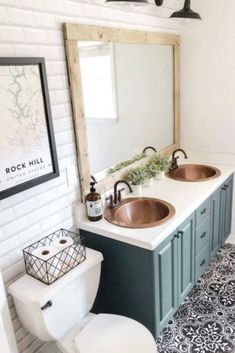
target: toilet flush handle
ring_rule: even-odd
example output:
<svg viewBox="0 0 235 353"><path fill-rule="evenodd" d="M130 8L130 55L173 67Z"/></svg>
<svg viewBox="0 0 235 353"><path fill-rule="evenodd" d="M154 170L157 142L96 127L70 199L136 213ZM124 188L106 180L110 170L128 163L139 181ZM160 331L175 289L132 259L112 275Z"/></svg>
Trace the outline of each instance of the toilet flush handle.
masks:
<svg viewBox="0 0 235 353"><path fill-rule="evenodd" d="M49 300L45 305L41 307L41 310L45 310L51 307L53 304L51 300Z"/></svg>

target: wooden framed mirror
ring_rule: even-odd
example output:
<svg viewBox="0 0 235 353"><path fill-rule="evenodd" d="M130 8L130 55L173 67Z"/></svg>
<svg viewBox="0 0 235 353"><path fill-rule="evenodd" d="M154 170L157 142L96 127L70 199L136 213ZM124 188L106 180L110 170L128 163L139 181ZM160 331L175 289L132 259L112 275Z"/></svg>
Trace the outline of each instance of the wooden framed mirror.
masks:
<svg viewBox="0 0 235 353"><path fill-rule="evenodd" d="M136 153L141 153L144 147L151 145L156 148L158 152L164 155L170 155L174 149L178 148L180 143L179 128L180 115L179 102L180 91L179 86L179 58L180 36L172 34L157 33L65 23L64 28L64 34L68 67L77 149L77 154L82 196L83 201L89 189L92 174L98 179L98 191L104 192L110 189L116 180L122 178L129 166L109 175L107 173L108 168L122 161L132 157ZM144 162L142 160L134 163L132 167Z"/></svg>

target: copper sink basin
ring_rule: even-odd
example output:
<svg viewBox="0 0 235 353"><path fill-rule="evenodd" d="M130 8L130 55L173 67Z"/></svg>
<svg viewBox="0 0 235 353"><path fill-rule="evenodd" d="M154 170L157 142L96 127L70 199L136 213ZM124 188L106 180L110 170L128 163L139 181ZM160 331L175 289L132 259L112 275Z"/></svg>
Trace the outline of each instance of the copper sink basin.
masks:
<svg viewBox="0 0 235 353"><path fill-rule="evenodd" d="M189 182L195 182L206 181L219 177L221 174L220 170L214 167L208 166L209 165L191 164L187 164L183 165L179 165L176 169L172 170L166 174L169 178L171 178L175 180Z"/></svg>
<svg viewBox="0 0 235 353"><path fill-rule="evenodd" d="M153 198L149 198L145 197L141 198L128 198L124 200L117 206L113 208L109 208L107 207L104 211L104 218L108 221L113 224L121 227L132 228L148 228L160 225L164 223L170 219L175 214L175 210L172 205L165 201Z"/></svg>

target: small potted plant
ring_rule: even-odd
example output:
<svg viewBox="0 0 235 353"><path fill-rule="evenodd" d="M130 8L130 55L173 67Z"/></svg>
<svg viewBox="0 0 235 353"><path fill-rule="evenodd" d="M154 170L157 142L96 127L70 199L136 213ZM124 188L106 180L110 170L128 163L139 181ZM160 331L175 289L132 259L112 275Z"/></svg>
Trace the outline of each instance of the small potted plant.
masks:
<svg viewBox="0 0 235 353"><path fill-rule="evenodd" d="M146 175L146 179L147 179L145 183L145 186L151 186L153 185L153 181L156 176L156 175L158 172L157 165L154 163L150 162L146 164L145 169Z"/></svg>
<svg viewBox="0 0 235 353"><path fill-rule="evenodd" d="M146 179L146 172L145 167L141 166L141 167L132 168L128 171L127 175L127 179L132 185L133 192L138 195L141 195L142 193L142 186L144 183Z"/></svg>
<svg viewBox="0 0 235 353"><path fill-rule="evenodd" d="M170 167L171 162L170 161L168 157L161 156L159 155L155 155L150 161L150 163L152 163L156 165L157 171L155 178L158 180L162 180L164 178L165 172L168 172Z"/></svg>

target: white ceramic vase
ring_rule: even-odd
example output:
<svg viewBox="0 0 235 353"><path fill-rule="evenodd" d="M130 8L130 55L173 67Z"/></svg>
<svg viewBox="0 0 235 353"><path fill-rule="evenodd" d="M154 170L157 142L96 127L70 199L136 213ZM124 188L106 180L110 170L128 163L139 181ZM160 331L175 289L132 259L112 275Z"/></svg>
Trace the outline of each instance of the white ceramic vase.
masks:
<svg viewBox="0 0 235 353"><path fill-rule="evenodd" d="M165 176L165 172L164 171L161 171L157 172L155 179L158 180L163 180Z"/></svg>
<svg viewBox="0 0 235 353"><path fill-rule="evenodd" d="M142 185L132 185L133 194L136 196L142 196Z"/></svg>
<svg viewBox="0 0 235 353"><path fill-rule="evenodd" d="M149 187L153 186L153 178L149 178L151 179L147 179L144 184L145 187Z"/></svg>

